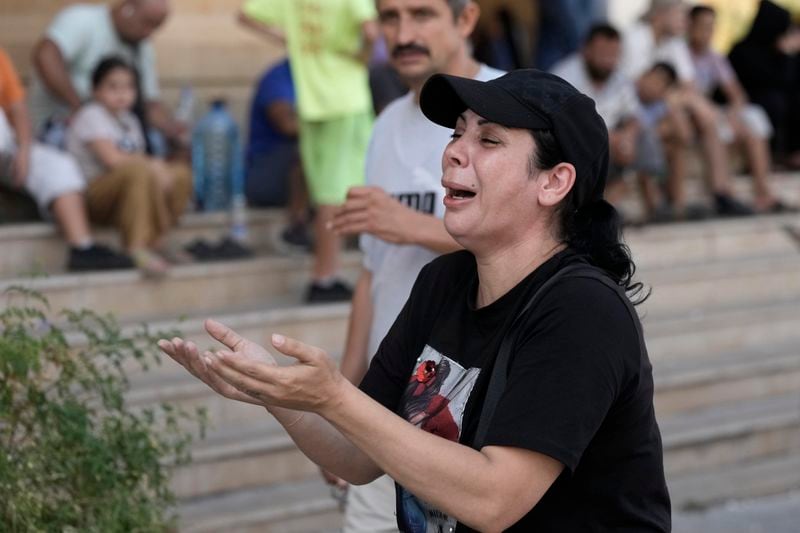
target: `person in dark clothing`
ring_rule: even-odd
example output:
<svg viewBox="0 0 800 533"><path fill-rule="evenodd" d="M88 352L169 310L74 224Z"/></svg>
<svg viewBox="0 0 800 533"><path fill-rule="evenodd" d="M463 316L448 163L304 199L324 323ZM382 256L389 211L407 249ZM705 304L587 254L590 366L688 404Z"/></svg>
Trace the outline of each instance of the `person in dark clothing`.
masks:
<svg viewBox="0 0 800 533"><path fill-rule="evenodd" d="M634 265L620 237L620 215L603 198L609 162L608 132L591 99L557 76L531 69L515 71L488 82L441 74L432 75L420 93L420 108L429 120L454 132L442 158L446 230L465 250L436 258L421 271L406 304L382 343L358 389L343 377L325 351L279 335L272 336L272 347L299 362L280 368L264 348L244 339L222 324L207 321L207 331L229 349L200 356L194 343L160 340L159 347L223 396L263 406L276 417L307 457L350 483L364 484L385 473L397 482L397 526L403 532L558 532L611 531L666 532L670 530L670 501L664 477L662 442L654 413L652 369L632 299L642 300L642 284L633 280Z"/></svg>
<svg viewBox="0 0 800 533"><path fill-rule="evenodd" d="M752 101L765 109L775 129L772 146L778 160L793 167L800 167L800 56L800 31L792 25L790 12L768 0L762 0L749 33L731 49L729 59L742 85Z"/></svg>

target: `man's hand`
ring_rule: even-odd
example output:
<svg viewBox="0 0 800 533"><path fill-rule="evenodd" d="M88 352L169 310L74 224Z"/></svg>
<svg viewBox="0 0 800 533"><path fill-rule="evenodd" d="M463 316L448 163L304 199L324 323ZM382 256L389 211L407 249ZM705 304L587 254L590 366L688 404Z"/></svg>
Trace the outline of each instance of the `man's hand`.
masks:
<svg viewBox="0 0 800 533"><path fill-rule="evenodd" d="M405 244L409 242L406 232L410 225L410 221L417 213L393 198L379 187L365 186L351 188L348 192L346 201L336 212L331 224L331 229L339 235L349 235L366 233L394 244Z"/></svg>
<svg viewBox="0 0 800 533"><path fill-rule="evenodd" d="M12 170L13 174L13 183L15 187L22 188L25 184L29 175L30 163L30 152L27 150L19 150L14 158Z"/></svg>

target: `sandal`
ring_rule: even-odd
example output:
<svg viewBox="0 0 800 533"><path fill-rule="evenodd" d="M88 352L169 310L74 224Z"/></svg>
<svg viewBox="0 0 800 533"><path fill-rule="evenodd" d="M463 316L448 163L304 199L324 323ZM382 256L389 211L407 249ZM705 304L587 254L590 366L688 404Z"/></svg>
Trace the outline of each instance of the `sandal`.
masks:
<svg viewBox="0 0 800 533"><path fill-rule="evenodd" d="M171 265L163 258L157 254L149 250L142 249L131 252L134 263L144 276L150 278L163 278L169 271Z"/></svg>

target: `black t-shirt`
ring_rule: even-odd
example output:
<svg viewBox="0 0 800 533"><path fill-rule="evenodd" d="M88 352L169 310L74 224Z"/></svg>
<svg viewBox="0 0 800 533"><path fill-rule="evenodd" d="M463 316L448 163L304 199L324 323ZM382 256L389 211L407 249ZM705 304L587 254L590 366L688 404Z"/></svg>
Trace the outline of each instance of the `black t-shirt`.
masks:
<svg viewBox="0 0 800 533"><path fill-rule="evenodd" d="M654 415L652 369L646 354L640 347L637 325L617 292L597 280L566 277L555 282L530 311L517 330L507 384L490 425L485 444L515 447L541 452L565 464L565 469L537 505L509 530L545 532L610 531L670 531L670 502L664 477L661 437ZM511 323L539 287L558 270L581 259L568 249L554 256L494 303L476 310L477 272L474 256L464 251L437 258L421 271L407 303L381 345L361 385L362 390L389 409L429 432L469 445L474 437L494 358ZM398 524L405 532L447 531L457 523L398 486Z"/></svg>

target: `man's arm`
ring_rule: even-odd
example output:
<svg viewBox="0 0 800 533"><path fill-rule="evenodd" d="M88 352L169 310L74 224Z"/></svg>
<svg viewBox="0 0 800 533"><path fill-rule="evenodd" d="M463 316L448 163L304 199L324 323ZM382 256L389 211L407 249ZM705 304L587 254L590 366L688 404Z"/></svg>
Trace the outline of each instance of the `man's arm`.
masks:
<svg viewBox="0 0 800 533"><path fill-rule="evenodd" d="M275 100L267 105L265 112L269 121L278 132L288 138L297 138L299 133L299 122L296 110L292 102L285 100Z"/></svg>
<svg viewBox="0 0 800 533"><path fill-rule="evenodd" d="M33 51L33 63L39 76L47 89L69 107L71 113L75 111L81 106L81 100L73 85L62 54L58 46L50 39L46 37L38 42Z"/></svg>
<svg viewBox="0 0 800 533"><path fill-rule="evenodd" d="M413 244L422 246L438 253L448 253L461 248L447 232L442 221L434 216L418 212L402 204L378 187L369 186L351 188L348 192L347 200L336 212L331 227L333 231L343 235L366 233L393 244Z"/></svg>
<svg viewBox="0 0 800 533"><path fill-rule="evenodd" d="M180 141L183 135L187 130L187 126L176 120L170 111L159 101L151 101L146 104L147 114L147 119L150 126L162 132L169 140L176 141Z"/></svg>
<svg viewBox="0 0 800 533"><path fill-rule="evenodd" d="M9 122L16 135L17 145L17 151L14 157L14 184L18 187L22 187L27 179L30 167L31 150L33 142L31 123L28 111L24 99L11 105L8 115Z"/></svg>
<svg viewBox="0 0 800 533"><path fill-rule="evenodd" d="M341 372L351 383L358 385L366 374L368 366L368 349L369 335L373 318L373 309L371 295L372 272L363 267L361 273L355 286L351 306L345 349L340 366Z"/></svg>

